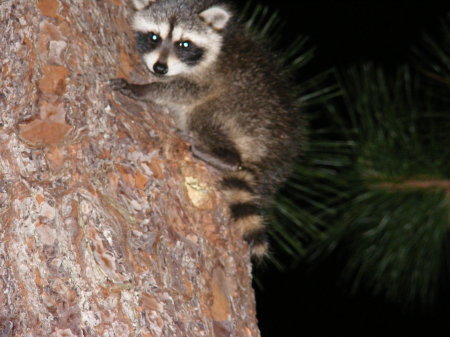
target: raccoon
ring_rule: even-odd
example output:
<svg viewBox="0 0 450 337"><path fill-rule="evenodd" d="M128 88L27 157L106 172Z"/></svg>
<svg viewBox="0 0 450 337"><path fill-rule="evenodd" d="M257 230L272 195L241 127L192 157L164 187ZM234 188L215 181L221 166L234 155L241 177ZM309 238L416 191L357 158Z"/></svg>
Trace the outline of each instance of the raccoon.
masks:
<svg viewBox="0 0 450 337"><path fill-rule="evenodd" d="M262 211L269 206L275 193L290 172L292 164L303 141L303 121L296 106L291 83L276 56L267 49L264 42L253 38L237 17L236 12L230 3L211 0L171 0L147 1L132 0L136 9L131 25L136 33L137 50L149 71L152 80L146 84L132 84L123 79L110 80L112 88L137 100L152 101L168 107L180 131L189 139L193 156L220 170L223 174L219 185L229 205L232 221L249 244L252 256L262 258L267 254L268 246Z"/></svg>

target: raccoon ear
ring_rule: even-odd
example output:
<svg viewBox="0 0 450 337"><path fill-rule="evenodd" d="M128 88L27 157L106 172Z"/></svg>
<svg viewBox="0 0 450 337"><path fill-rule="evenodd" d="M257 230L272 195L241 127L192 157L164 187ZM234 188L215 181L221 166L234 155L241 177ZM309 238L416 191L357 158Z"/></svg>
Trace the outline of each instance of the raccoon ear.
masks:
<svg viewBox="0 0 450 337"><path fill-rule="evenodd" d="M133 5L136 10L140 10L148 6L151 2L155 2L157 0L132 0Z"/></svg>
<svg viewBox="0 0 450 337"><path fill-rule="evenodd" d="M222 30L226 25L231 16L231 13L224 8L220 6L214 6L207 9L205 10L198 15L204 20L204 21L215 29L220 30Z"/></svg>

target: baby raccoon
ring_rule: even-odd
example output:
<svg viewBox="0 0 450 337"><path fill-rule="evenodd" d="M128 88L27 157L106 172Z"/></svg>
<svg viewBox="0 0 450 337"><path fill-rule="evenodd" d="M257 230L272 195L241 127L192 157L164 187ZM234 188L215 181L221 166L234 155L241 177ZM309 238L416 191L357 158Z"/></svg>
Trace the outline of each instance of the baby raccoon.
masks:
<svg viewBox="0 0 450 337"><path fill-rule="evenodd" d="M237 18L231 6L223 1L207 0L173 0L145 1L133 0L136 10L132 24L137 36L137 49L152 76L151 83L141 85L129 83L122 79L111 80L111 88L135 99L155 102L168 107L178 127L190 142L193 155L224 173L220 184L230 208L232 220L250 246L253 257L264 257L268 247L261 209L268 206L276 190L286 178L303 139L302 123L295 106L290 84L275 56L270 53L261 42L252 38Z"/></svg>

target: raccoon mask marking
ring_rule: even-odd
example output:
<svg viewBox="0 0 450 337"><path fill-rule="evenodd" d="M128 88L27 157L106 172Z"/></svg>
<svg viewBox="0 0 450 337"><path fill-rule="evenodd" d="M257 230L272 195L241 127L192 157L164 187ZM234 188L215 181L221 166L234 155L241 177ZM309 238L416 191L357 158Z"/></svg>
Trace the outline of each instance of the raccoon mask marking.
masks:
<svg viewBox="0 0 450 337"><path fill-rule="evenodd" d="M149 70L157 76L172 76L194 72L199 73L202 68L206 68L212 63L221 47L222 39L218 32L225 27L230 15L226 10L218 6L212 7L190 18L190 23L183 22L174 16L163 17L156 7L158 3L148 7L145 11L136 13L133 22L133 27L137 33L137 48Z"/></svg>

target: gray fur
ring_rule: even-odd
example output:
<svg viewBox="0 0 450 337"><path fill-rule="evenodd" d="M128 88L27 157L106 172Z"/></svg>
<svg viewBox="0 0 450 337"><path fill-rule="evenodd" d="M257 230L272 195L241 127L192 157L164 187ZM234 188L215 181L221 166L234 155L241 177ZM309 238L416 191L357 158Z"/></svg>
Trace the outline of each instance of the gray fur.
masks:
<svg viewBox="0 0 450 337"><path fill-rule="evenodd" d="M201 19L198 15L202 12L218 2L213 0L160 0L148 3L148 8L138 12L135 14L145 16L149 21L158 22L167 22L169 18L176 18L178 23L183 25L187 29L197 30L199 29L204 31L203 25L199 24Z"/></svg>
<svg viewBox="0 0 450 337"><path fill-rule="evenodd" d="M142 100L151 100L169 107L179 128L191 141L194 155L224 172L224 188L237 193L228 193L230 205L234 206L236 223L243 219L244 237L255 246L265 246L252 251L255 255L262 255L267 245L260 240L262 218L252 213L254 209L260 209L268 206L275 192L288 176L293 162L303 141L303 123L295 105L291 85L276 58L249 35L239 22L228 4L212 0L160 0L135 15L155 23L170 22L184 29L207 34L217 43L219 36L220 50L211 64L194 66L190 71L143 85L132 84L120 79L111 81L113 88L129 96ZM199 15L213 6L224 9L230 16L224 28L219 30ZM246 215L252 221L245 220Z"/></svg>

